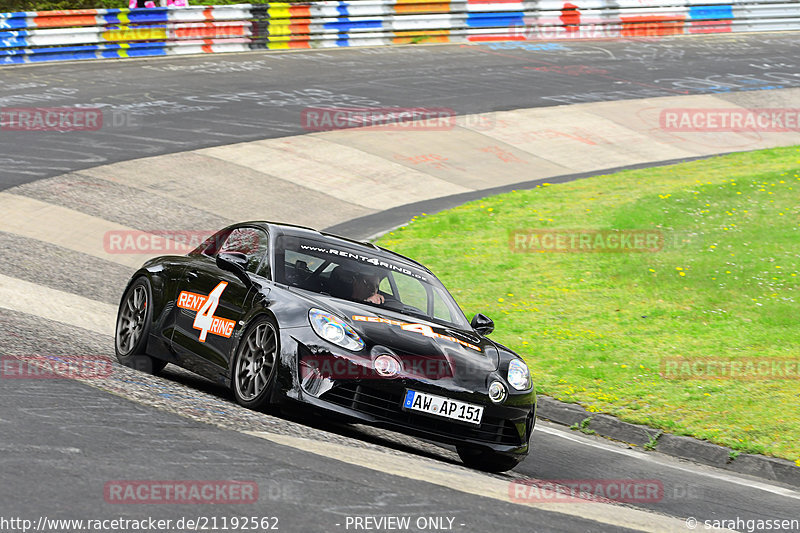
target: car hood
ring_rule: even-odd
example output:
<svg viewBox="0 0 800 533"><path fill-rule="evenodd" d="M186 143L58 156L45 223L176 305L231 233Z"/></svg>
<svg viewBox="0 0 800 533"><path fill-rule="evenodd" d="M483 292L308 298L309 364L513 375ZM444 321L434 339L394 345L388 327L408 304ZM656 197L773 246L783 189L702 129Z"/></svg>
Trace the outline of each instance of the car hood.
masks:
<svg viewBox="0 0 800 533"><path fill-rule="evenodd" d="M483 381L487 372L497 370L499 363L499 353L492 342L470 330L445 326L413 316L367 304L363 304L319 294L302 291L302 296L318 307L337 315L353 327L366 343L366 348L376 355L383 347L402 358L409 356L417 368L442 369L435 362L446 361L453 373L464 377L465 373L479 375Z"/></svg>

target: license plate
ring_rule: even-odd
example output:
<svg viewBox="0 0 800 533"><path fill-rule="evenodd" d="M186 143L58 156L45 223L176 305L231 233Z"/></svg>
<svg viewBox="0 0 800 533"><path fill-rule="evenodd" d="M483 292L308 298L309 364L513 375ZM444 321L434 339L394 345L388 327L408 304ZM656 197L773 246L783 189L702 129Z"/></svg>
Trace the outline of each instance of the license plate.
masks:
<svg viewBox="0 0 800 533"><path fill-rule="evenodd" d="M481 421L484 407L439 396L411 390L407 390L403 404L406 409L418 411L442 417L479 425Z"/></svg>

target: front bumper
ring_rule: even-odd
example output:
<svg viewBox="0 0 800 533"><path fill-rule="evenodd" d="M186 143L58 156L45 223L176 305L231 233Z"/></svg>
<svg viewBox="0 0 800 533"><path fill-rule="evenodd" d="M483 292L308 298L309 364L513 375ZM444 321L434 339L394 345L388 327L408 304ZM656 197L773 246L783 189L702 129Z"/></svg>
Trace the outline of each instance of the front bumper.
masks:
<svg viewBox="0 0 800 533"><path fill-rule="evenodd" d="M291 380L287 379L284 394L287 398L307 404L319 409L334 412L351 420L376 426L447 444L485 449L511 455L526 455L535 421L536 398L534 390L519 392L510 387L507 399L501 404L494 404L488 397L488 383L501 377L497 372L484 372L480 375L443 377L439 379L428 379L403 374L390 378L374 376L352 377L361 374L351 369L340 377L316 375L310 380L306 358L330 357L357 366L371 365L371 357L367 354L352 354L318 338L310 328L292 328L291 332L282 332L285 371L291 375ZM403 409L403 399L408 389L424 392L485 407L480 426Z"/></svg>

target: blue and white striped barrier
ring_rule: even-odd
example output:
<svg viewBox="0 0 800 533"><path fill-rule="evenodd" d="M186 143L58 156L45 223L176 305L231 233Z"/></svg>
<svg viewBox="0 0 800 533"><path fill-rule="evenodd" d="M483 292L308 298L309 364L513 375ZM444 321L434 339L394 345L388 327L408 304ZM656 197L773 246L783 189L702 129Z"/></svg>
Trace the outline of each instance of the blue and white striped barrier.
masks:
<svg viewBox="0 0 800 533"><path fill-rule="evenodd" d="M724 1L720 0L375 0L324 1L315 2L251 4L134 9L104 9L40 12L0 13L0 63L28 63L41 61L153 56L177 54L244 51L254 49L317 48L403 44L422 42L471 42L633 37L654 37L679 34L800 30L800 2L775 0Z"/></svg>

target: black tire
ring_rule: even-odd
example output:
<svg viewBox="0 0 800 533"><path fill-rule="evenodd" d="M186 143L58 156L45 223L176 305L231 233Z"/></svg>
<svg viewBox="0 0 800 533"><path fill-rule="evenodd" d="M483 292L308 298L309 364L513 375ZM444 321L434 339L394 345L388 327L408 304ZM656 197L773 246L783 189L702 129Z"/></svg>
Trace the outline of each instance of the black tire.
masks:
<svg viewBox="0 0 800 533"><path fill-rule="evenodd" d="M118 311L115 332L115 351L118 361L124 365L146 373L155 374L159 372L166 366L167 362L150 357L146 353L147 340L150 332L150 326L152 319L152 292L149 280L142 275L133 282L123 296Z"/></svg>
<svg viewBox="0 0 800 533"><path fill-rule="evenodd" d="M458 446L457 449L458 454L464 464L468 467L487 472L496 473L501 473L511 470L524 460L526 456L502 454L488 450Z"/></svg>
<svg viewBox="0 0 800 533"><path fill-rule="evenodd" d="M246 329L237 348L235 357L231 366L231 389L236 400L239 404L245 407L258 410L266 408L269 404L276 379L280 347L279 331L276 322L270 317L262 316L253 320Z"/></svg>

